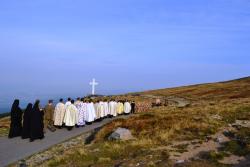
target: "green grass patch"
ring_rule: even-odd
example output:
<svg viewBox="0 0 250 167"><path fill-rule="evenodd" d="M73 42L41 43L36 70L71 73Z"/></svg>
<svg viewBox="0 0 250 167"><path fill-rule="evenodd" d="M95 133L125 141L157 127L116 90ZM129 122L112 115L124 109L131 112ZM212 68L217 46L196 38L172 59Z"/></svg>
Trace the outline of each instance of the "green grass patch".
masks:
<svg viewBox="0 0 250 167"><path fill-rule="evenodd" d="M234 141L230 141L224 144L224 146L222 150L225 151L229 152L235 155L242 156L244 156L250 153L250 151L249 147L239 141L232 140Z"/></svg>

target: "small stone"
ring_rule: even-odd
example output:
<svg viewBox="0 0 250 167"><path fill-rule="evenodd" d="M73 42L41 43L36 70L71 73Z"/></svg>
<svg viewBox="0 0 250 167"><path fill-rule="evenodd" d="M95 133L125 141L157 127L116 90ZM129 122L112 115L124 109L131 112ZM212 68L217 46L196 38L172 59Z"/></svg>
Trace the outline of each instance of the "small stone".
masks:
<svg viewBox="0 0 250 167"><path fill-rule="evenodd" d="M177 159L176 164L181 164L185 162L185 160L178 160Z"/></svg>
<svg viewBox="0 0 250 167"><path fill-rule="evenodd" d="M216 114L216 115L211 116L212 119L221 120L222 120L222 117L221 116Z"/></svg>
<svg viewBox="0 0 250 167"><path fill-rule="evenodd" d="M229 131L228 132L227 130L223 132L223 135L230 138L234 138L235 136L235 134L233 132Z"/></svg>
<svg viewBox="0 0 250 167"><path fill-rule="evenodd" d="M217 137L215 141L221 144L222 143L224 142L223 138L221 137Z"/></svg>

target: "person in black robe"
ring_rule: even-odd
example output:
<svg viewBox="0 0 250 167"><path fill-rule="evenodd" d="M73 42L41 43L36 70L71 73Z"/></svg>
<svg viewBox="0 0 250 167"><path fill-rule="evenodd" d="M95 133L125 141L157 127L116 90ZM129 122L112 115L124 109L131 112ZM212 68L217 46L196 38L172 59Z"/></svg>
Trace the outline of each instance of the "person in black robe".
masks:
<svg viewBox="0 0 250 167"><path fill-rule="evenodd" d="M30 138L30 142L32 142L37 139L43 139L44 137L44 125L43 121L44 113L40 108L39 106L40 102L41 101L37 100L34 105L32 110L31 119L31 129Z"/></svg>
<svg viewBox="0 0 250 167"><path fill-rule="evenodd" d="M133 100L131 103L131 113L134 114L135 112L135 102Z"/></svg>
<svg viewBox="0 0 250 167"><path fill-rule="evenodd" d="M11 138L12 138L16 137L21 136L22 128L22 115L23 113L19 106L19 101L20 100L16 99L13 104L11 110L11 121L9 133L8 137Z"/></svg>
<svg viewBox="0 0 250 167"><path fill-rule="evenodd" d="M31 119L32 109L32 105L30 102L27 106L26 110L24 111L23 122L22 137L22 139L25 139L30 138L31 126Z"/></svg>

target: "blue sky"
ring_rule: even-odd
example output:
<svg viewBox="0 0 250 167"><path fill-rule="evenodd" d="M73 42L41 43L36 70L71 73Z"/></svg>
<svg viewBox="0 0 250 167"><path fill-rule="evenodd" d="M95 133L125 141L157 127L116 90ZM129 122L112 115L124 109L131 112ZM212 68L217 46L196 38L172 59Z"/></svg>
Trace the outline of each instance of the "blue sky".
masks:
<svg viewBox="0 0 250 167"><path fill-rule="evenodd" d="M79 96L90 92L89 82L94 76L100 83L96 92L104 94L111 94L138 91L183 85L218 81L249 76L250 66L250 0L180 0L176 1L164 0L73 0L23 0L1 0L0 5L0 102L2 106L10 102L14 98L19 98L29 102L37 98L44 98L64 96Z"/></svg>

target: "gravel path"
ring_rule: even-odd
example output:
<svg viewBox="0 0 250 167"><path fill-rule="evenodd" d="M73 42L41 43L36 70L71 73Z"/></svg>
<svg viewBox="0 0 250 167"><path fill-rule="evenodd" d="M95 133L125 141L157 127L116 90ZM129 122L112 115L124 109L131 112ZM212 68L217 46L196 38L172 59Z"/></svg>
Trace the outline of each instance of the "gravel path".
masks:
<svg viewBox="0 0 250 167"><path fill-rule="evenodd" d="M119 116L121 117L112 118L108 118L100 122L93 123L92 125L88 125L82 128L75 128L71 131L67 131L66 129L60 129L53 133L49 131L45 134L45 139L41 140L37 140L31 143L29 140L23 140L20 138L9 139L6 137L1 137L0 140L0 166L6 166L12 163L25 158L34 154L45 150L55 145L84 133L91 131L104 125L115 119L120 118L126 118L129 116Z"/></svg>

